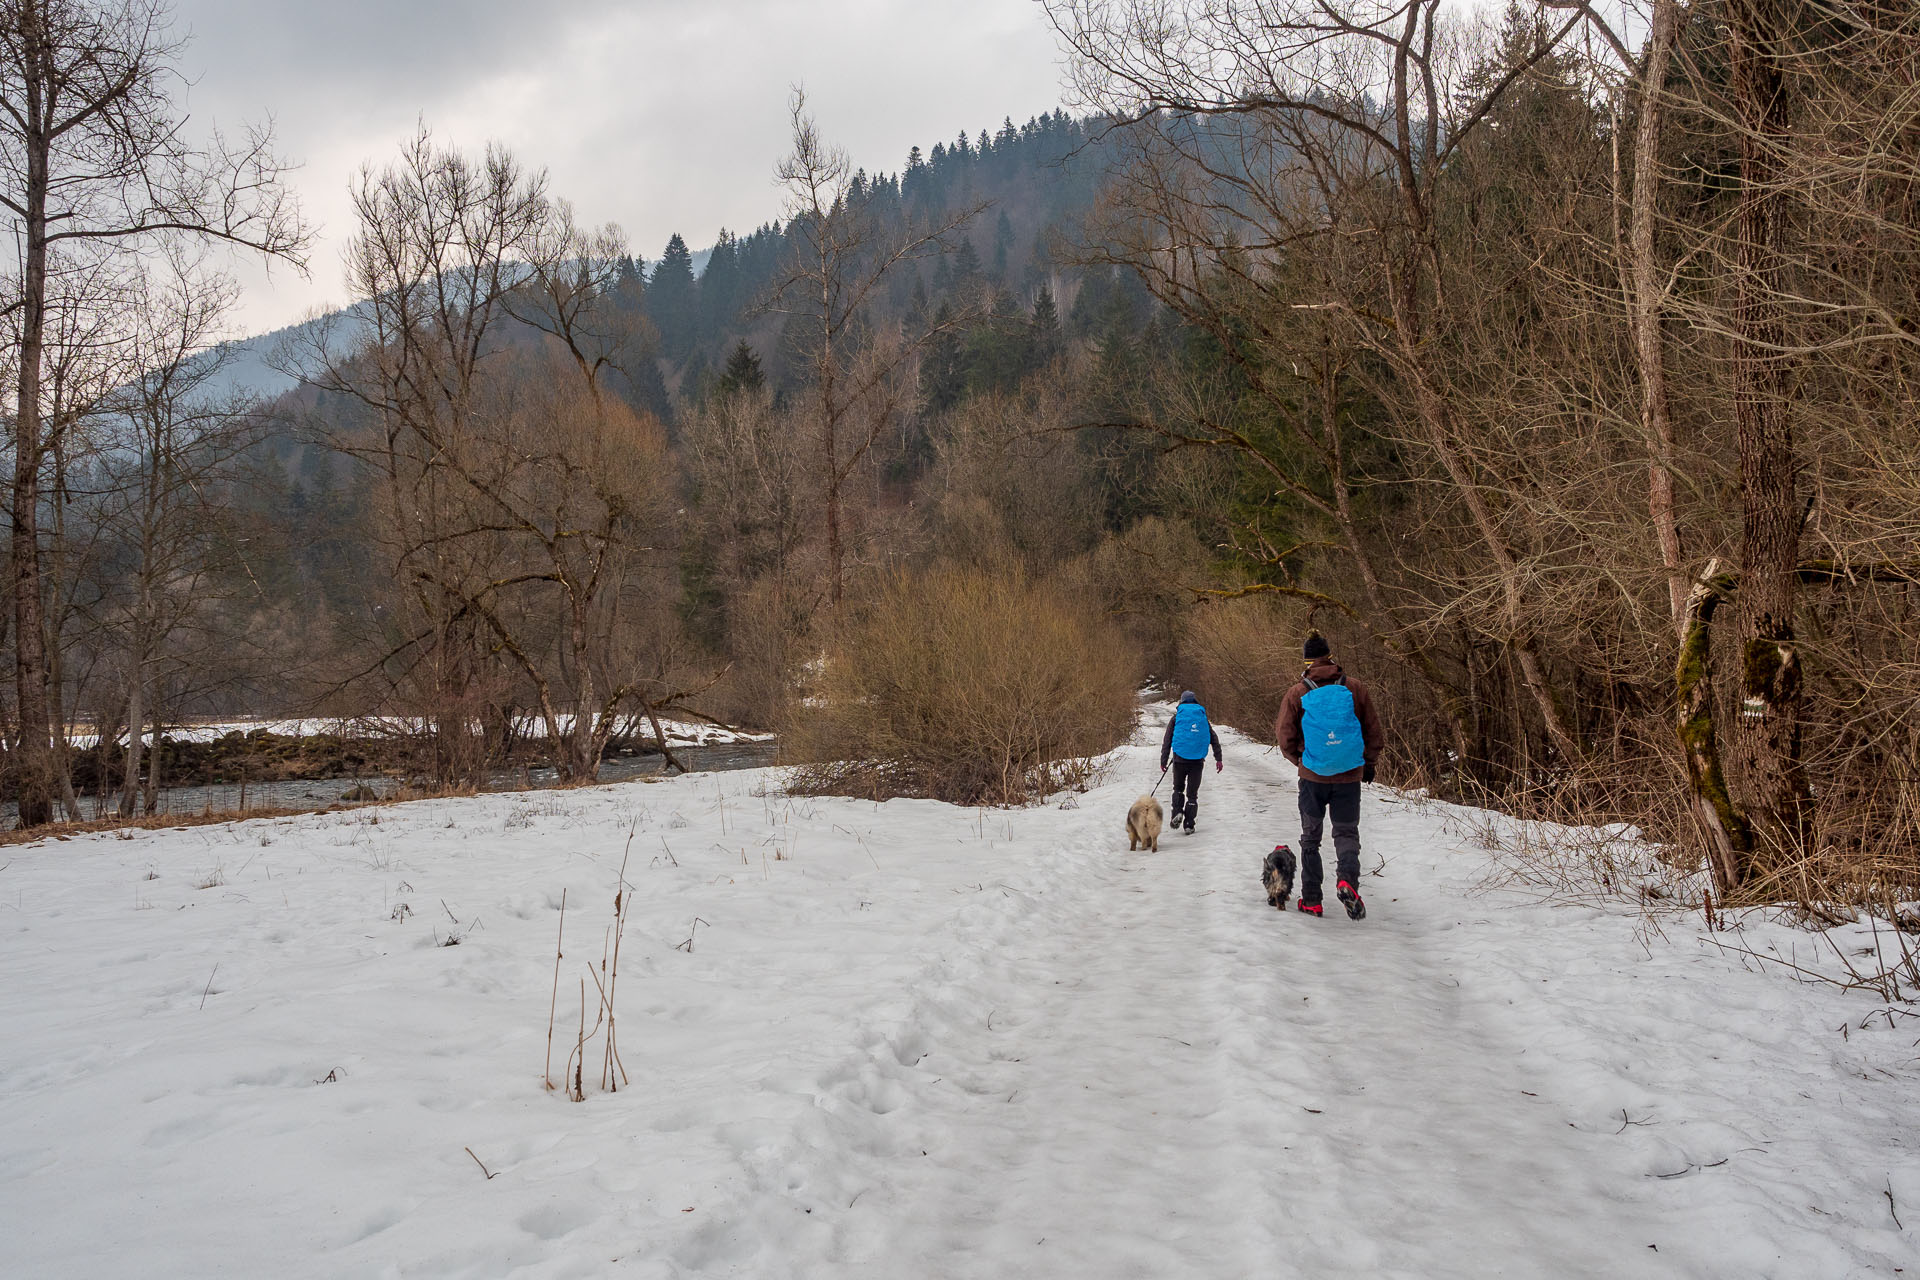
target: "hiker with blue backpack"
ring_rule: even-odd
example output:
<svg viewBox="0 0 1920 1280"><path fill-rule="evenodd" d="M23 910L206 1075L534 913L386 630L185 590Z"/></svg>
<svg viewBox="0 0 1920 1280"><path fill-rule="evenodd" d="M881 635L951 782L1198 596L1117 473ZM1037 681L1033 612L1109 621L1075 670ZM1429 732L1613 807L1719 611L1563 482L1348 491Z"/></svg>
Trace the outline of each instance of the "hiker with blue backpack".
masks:
<svg viewBox="0 0 1920 1280"><path fill-rule="evenodd" d="M1218 734L1212 729L1204 707L1193 691L1185 691L1168 725L1160 756L1163 776L1171 760L1174 780L1170 811L1173 825L1192 834L1197 814L1197 798L1207 753L1210 748L1218 771L1224 767Z"/></svg>
<svg viewBox="0 0 1920 1280"><path fill-rule="evenodd" d="M1276 737L1283 755L1298 768L1299 807L1302 823L1298 911L1322 916L1323 869L1320 854L1324 818L1330 813L1336 861L1336 894L1352 920L1365 918L1365 905L1359 893L1359 817L1362 782L1372 783L1383 739L1380 720L1367 689L1332 660L1328 642L1315 631L1304 642L1303 655L1308 664L1300 681L1287 693L1276 723Z"/></svg>

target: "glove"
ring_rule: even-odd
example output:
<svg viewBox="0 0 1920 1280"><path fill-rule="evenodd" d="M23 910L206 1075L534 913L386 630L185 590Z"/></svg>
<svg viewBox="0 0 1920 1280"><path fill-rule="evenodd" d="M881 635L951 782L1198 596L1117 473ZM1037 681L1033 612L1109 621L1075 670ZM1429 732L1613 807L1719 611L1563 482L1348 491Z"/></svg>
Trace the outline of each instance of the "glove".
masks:
<svg viewBox="0 0 1920 1280"><path fill-rule="evenodd" d="M1216 760L1216 774L1222 771L1224 766L1222 761Z"/></svg>
<svg viewBox="0 0 1920 1280"><path fill-rule="evenodd" d="M1362 780L1365 784L1374 782L1376 773L1375 765L1371 763L1367 763L1364 767Z"/></svg>

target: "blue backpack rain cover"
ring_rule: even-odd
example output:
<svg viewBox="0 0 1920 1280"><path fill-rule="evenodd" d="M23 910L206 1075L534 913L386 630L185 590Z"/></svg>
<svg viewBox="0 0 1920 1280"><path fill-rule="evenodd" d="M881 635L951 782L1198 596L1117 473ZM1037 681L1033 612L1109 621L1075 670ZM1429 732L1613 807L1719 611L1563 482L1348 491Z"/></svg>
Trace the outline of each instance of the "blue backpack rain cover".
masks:
<svg viewBox="0 0 1920 1280"><path fill-rule="evenodd" d="M1308 770L1322 777L1331 777L1360 768L1364 763L1364 738L1351 691L1340 681L1310 688L1302 698L1303 763Z"/></svg>
<svg viewBox="0 0 1920 1280"><path fill-rule="evenodd" d="M1185 760L1203 760L1208 753L1211 739L1210 725L1204 707L1196 702L1180 704L1175 712L1172 745L1172 755Z"/></svg>

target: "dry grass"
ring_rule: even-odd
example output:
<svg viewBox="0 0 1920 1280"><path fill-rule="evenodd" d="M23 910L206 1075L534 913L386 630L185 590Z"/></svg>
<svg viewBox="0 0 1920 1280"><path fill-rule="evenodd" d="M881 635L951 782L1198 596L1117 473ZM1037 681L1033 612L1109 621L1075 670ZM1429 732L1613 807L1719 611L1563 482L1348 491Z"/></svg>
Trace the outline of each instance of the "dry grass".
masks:
<svg viewBox="0 0 1920 1280"><path fill-rule="evenodd" d="M802 764L790 785L798 792L934 798L962 804L1017 804L1089 780L1097 757L1125 739L1134 721L1137 661L1114 629L1090 609L1014 571L941 570L922 575L894 577L843 631L827 655L814 706L797 725L786 746Z"/></svg>

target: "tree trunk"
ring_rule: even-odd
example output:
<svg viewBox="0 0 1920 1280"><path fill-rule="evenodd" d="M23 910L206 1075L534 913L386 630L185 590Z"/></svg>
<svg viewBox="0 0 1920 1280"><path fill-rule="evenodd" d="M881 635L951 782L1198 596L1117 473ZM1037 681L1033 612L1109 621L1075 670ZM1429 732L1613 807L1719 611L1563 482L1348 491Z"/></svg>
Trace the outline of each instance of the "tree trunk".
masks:
<svg viewBox="0 0 1920 1280"><path fill-rule="evenodd" d="M1409 365L1419 413L1436 453L1461 496L1488 551L1499 581L1506 618L1502 638L1515 657L1523 683L1563 764L1577 764L1585 753L1546 671L1530 624L1524 619L1528 604L1518 561L1454 441L1450 408L1429 380L1420 353L1419 331L1409 334L1402 329L1402 351Z"/></svg>
<svg viewBox="0 0 1920 1280"><path fill-rule="evenodd" d="M55 788L47 682L44 605L39 556L39 474L43 452L41 402L48 257L47 222L49 139L44 129L45 47L38 6L26 5L21 16L27 125L24 138L26 176L20 340L14 443L11 548L19 738L15 750L19 792L19 827L28 828L50 822Z"/></svg>
<svg viewBox="0 0 1920 1280"><path fill-rule="evenodd" d="M1635 145L1629 240L1630 279L1629 315L1641 381L1643 431L1649 451L1649 511L1667 580L1671 619L1680 639L1687 634L1689 588L1675 508L1674 491L1675 437L1668 391L1662 311L1667 297L1655 251L1655 229L1659 184L1659 151L1666 107L1662 93L1679 23L1678 0L1654 0L1649 41L1642 77Z"/></svg>
<svg viewBox="0 0 1920 1280"><path fill-rule="evenodd" d="M163 754L161 737L163 721L160 703L156 696L151 718L151 729L152 741L147 752L148 774L145 792L145 813L150 816L156 812Z"/></svg>
<svg viewBox="0 0 1920 1280"><path fill-rule="evenodd" d="M1706 836L1715 887L1724 903L1749 878L1753 837L1748 823L1728 788L1721 763L1714 717L1711 672L1711 626L1716 611L1734 585L1733 575L1722 573L1717 560L1709 564L1700 584L1691 590L1683 617L1683 636L1676 674L1677 731L1685 754L1692 806Z"/></svg>
<svg viewBox="0 0 1920 1280"><path fill-rule="evenodd" d="M1779 350L1785 345L1784 290L1785 192L1781 189L1779 150L1789 130L1788 101L1777 45L1782 37L1775 0L1732 0L1727 9L1729 79L1739 136L1741 178L1736 223L1733 385L1742 521L1739 609L1743 692L1758 705L1758 715L1742 715L1739 738L1743 806L1772 852L1792 851L1801 845L1805 780L1800 758L1801 681L1794 626L1801 517L1797 489L1799 467L1788 404L1789 368Z"/></svg>
<svg viewBox="0 0 1920 1280"><path fill-rule="evenodd" d="M134 817L136 802L136 793L139 787L142 756L144 673L140 655L136 653L129 685L127 704L128 743L126 748L123 772L123 786L118 808L119 815L123 818Z"/></svg>

